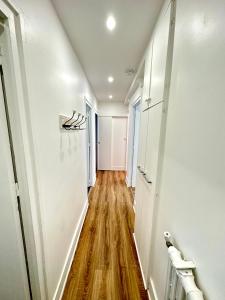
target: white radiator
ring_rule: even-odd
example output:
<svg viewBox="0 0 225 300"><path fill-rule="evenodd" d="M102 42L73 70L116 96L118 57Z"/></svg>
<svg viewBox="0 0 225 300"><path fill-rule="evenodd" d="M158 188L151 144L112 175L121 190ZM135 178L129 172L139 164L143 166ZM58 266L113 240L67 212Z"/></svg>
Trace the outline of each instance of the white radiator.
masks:
<svg viewBox="0 0 225 300"><path fill-rule="evenodd" d="M193 271L191 270L195 269L195 264L191 261L186 261L182 258L181 253L177 248L173 246L172 238L169 232L165 232L164 237L168 248L169 262L168 281L166 295L166 300L204 300L203 295L200 289L196 286Z"/></svg>

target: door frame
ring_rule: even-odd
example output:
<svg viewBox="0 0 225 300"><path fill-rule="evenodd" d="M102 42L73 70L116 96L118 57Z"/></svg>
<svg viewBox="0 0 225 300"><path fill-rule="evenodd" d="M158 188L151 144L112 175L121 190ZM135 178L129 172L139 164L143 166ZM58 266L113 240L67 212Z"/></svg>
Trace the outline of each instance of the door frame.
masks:
<svg viewBox="0 0 225 300"><path fill-rule="evenodd" d="M132 142L132 146L131 151L132 151L131 168L131 175L130 179L131 187L136 187L134 186L133 185L134 166L134 158L135 146L137 147L136 151L137 151L138 154L138 149L139 142L140 132L138 132L138 138L137 145L135 145L135 138L135 134L137 134L136 123L136 113L137 109L136 108L139 104L141 108L141 98L140 95L132 106L133 120L133 129ZM139 119L139 129L140 127L140 117ZM136 168L137 170L137 165ZM140 112L141 114L141 111Z"/></svg>
<svg viewBox="0 0 225 300"><path fill-rule="evenodd" d="M85 103L85 112L86 110L86 104L90 109L90 151L90 163L89 167L90 177L89 182L90 186L94 186L96 179L96 161L95 163L96 157L96 151L95 146L96 148L96 143L95 138L96 140L95 129L95 114L97 113L94 106L92 102L87 99L87 97L84 97ZM88 174L87 175L88 177Z"/></svg>
<svg viewBox="0 0 225 300"><path fill-rule="evenodd" d="M118 169L113 167L113 118L116 119L117 119L121 118L126 119L126 139L125 156L125 169L123 170L121 168L121 172L122 171L126 171L127 165L127 154L128 150L127 152L128 140L128 116L124 116L120 115L122 116L111 116L112 120L111 127L111 163L110 161L111 166L111 170L113 171L117 171Z"/></svg>
<svg viewBox="0 0 225 300"><path fill-rule="evenodd" d="M128 131L128 135L127 154L127 169L126 182L128 187L130 187L132 186L132 182L133 164L133 156L134 148L133 150L134 142L135 122L135 107L138 103L139 101L141 105L142 99L142 89L140 89L140 92L137 97L130 105L129 118Z"/></svg>
<svg viewBox="0 0 225 300"><path fill-rule="evenodd" d="M86 100L86 118L87 116L86 125L86 139L87 161L87 188L88 192L91 185L91 174L92 164L92 160L91 155L92 157L91 145L91 141L92 125L91 127L92 119L92 109ZM89 114L89 119L88 116L88 111L90 115Z"/></svg>
<svg viewBox="0 0 225 300"><path fill-rule="evenodd" d="M34 162L34 152L32 140L32 136L29 125L29 109L28 92L26 80L26 76L23 47L24 35L24 21L22 17L22 12L14 6L14 4L7 0L0 0L0 12L4 15L5 31L7 39L7 52L9 65L6 67L10 69L10 87L12 91L11 97L7 97L8 110L12 133L12 139L14 146L15 161L17 169L19 192L21 200L21 213L23 217L24 236L26 241L27 257L29 268L31 287L33 299L45 299L47 294L46 275L44 270L43 239L41 224L40 211L37 188L36 168Z"/></svg>

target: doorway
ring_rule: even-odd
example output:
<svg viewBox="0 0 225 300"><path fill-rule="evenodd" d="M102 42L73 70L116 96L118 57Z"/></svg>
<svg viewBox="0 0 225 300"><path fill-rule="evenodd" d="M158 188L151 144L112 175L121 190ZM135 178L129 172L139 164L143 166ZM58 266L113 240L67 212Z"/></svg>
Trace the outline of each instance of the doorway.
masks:
<svg viewBox="0 0 225 300"><path fill-rule="evenodd" d="M12 132L12 127L9 109L8 101L12 96L12 82L8 57L1 54L0 59L0 144L0 197L1 201L0 220L0 275L1 279L0 284L0 299L32 299L32 295L30 273L28 261L26 240L24 228L24 224L21 203L22 198L19 189L18 171L15 153L15 141ZM1 48L7 49L7 38L5 32L5 27L2 23L0 26L0 44ZM9 53L5 51L3 53Z"/></svg>
<svg viewBox="0 0 225 300"><path fill-rule="evenodd" d="M87 157L87 191L88 193L91 187L91 171L92 167L91 158L91 122L92 118L91 117L91 113L92 111L90 106L86 103L86 118L87 116L86 125L86 139Z"/></svg>

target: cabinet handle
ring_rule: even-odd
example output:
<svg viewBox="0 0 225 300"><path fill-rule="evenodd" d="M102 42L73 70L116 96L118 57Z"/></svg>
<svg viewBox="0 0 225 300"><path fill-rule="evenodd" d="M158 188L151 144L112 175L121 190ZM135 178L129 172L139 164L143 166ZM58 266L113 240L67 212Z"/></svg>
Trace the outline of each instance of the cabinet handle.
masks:
<svg viewBox="0 0 225 300"><path fill-rule="evenodd" d="M144 177L147 183L152 184L152 181L148 179L147 175L145 174L143 174Z"/></svg>
<svg viewBox="0 0 225 300"><path fill-rule="evenodd" d="M150 97L146 99L145 98L145 102L146 102L148 107L149 107L152 99Z"/></svg>
<svg viewBox="0 0 225 300"><path fill-rule="evenodd" d="M164 100L160 101L154 104L149 106L145 109L142 111L144 112L160 104L164 102Z"/></svg>

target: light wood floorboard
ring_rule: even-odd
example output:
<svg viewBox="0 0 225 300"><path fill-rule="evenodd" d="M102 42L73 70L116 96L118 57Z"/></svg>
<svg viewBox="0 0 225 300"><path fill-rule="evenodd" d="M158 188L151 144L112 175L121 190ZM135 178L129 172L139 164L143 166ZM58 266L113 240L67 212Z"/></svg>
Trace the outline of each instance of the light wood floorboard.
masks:
<svg viewBox="0 0 225 300"><path fill-rule="evenodd" d="M63 295L63 300L84 300L88 299L95 300L117 300L124 299L131 300L148 299L143 283L142 278L132 234L134 229L134 221L133 200L132 191L126 187L125 180L125 172L118 171L98 171L96 185L91 190L89 194L89 207L80 238Z"/></svg>

